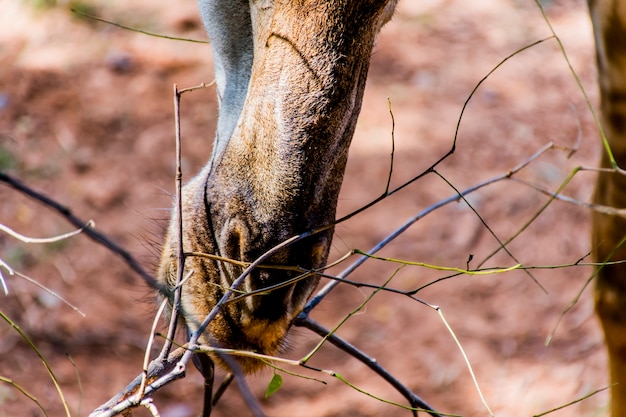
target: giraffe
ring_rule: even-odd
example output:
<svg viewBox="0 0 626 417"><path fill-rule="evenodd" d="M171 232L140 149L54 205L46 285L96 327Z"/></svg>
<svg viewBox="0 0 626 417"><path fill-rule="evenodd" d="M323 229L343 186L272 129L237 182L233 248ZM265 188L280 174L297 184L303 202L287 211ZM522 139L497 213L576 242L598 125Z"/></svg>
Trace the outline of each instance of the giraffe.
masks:
<svg viewBox="0 0 626 417"><path fill-rule="evenodd" d="M228 0L199 0L200 9L213 49L219 109L216 137L211 158L201 172L184 187L182 194L184 205L182 211L184 251L208 253L239 261L250 262L290 237L315 228L326 229L281 250L265 261L269 264L294 265L310 270L325 265L331 241L339 192L345 168L348 150L361 106L370 57L376 34L392 16L397 0L345 0L319 3L311 0ZM319 277L310 277L261 295L251 296L226 305L208 326L206 340L216 345L273 355L283 348L287 331L318 283ZM182 287L179 310L189 331L194 332L226 290L243 271L240 265L197 257L188 257L185 266L192 274ZM172 222L165 243L158 275L164 297L172 299L177 275L177 247L176 222ZM247 293L288 281L297 275L294 271L257 269L245 280L241 289ZM245 372L252 372L262 365L258 360L239 358L239 363Z"/></svg>
<svg viewBox="0 0 626 417"><path fill-rule="evenodd" d="M600 94L601 122L612 153L618 166L622 168L626 166L626 2L618 0L589 0L588 2L594 33ZM596 310L604 331L609 361L611 389L611 417L626 417L626 265L619 263L603 266L598 269L595 287L595 300ZM595 212L592 216L592 246L595 260L600 263L612 260L622 260L626 258L626 246L622 244L626 234L626 218ZM619 208L626 207L626 177L622 174L605 171L599 171L594 198L596 204ZM608 152L603 152L600 164L600 168L614 168Z"/></svg>

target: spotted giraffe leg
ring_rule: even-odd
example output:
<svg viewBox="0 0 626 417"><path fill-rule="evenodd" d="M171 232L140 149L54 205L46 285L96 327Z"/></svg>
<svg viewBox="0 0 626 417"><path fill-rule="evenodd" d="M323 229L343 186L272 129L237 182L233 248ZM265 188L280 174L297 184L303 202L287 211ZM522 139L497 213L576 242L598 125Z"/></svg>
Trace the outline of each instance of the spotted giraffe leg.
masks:
<svg viewBox="0 0 626 417"><path fill-rule="evenodd" d="M601 100L602 124L611 149L620 168L626 168L626 0L588 0L594 29ZM626 417L626 263L600 267L595 288L595 297L596 309L604 331L608 351L611 383L611 417ZM626 259L626 218L597 213L593 213L592 242L595 259L599 262ZM626 176L614 173L602 172L598 177L594 201L599 204L619 208L626 208ZM611 162L605 151L601 161L601 168L611 168Z"/></svg>

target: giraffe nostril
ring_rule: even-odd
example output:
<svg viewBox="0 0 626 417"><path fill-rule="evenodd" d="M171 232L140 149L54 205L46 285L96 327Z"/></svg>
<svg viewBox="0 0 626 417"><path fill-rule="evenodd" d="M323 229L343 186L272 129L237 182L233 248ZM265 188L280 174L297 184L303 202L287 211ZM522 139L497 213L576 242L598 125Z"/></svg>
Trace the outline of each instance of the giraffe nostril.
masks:
<svg viewBox="0 0 626 417"><path fill-rule="evenodd" d="M222 240L225 243L224 254L234 260L243 261L245 247L247 246L246 241L248 237L248 230L244 222L234 217L233 219L229 220L224 229Z"/></svg>
<svg viewBox="0 0 626 417"><path fill-rule="evenodd" d="M231 218L225 225L221 234L220 243L220 255L227 259L222 262L222 267L223 277L229 286L243 272L243 262L249 261L245 255L250 242L248 229L243 221L237 218Z"/></svg>

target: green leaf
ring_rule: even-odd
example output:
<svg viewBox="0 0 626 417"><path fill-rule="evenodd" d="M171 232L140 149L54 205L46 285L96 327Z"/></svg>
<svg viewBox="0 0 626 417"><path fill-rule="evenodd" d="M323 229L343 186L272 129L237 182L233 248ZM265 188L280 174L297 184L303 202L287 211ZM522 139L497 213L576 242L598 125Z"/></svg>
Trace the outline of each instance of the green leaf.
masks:
<svg viewBox="0 0 626 417"><path fill-rule="evenodd" d="M274 373L273 377L272 378L267 387L265 394L265 398L267 398L276 392L281 388L283 382L283 378L280 374Z"/></svg>

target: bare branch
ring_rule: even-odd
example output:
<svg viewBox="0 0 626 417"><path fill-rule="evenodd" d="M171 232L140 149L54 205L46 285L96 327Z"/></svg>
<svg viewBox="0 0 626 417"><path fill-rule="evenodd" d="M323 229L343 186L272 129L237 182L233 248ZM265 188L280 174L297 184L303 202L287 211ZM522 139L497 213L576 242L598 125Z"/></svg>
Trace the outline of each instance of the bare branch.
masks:
<svg viewBox="0 0 626 417"><path fill-rule="evenodd" d="M158 359L152 361L148 367L144 397L152 393L171 382L185 376L186 368L185 353L189 352L184 346L172 351L165 361ZM128 409L134 408L140 405L141 399L138 402L137 395L141 387L144 374L143 371L125 388L107 402L101 405L88 416L93 417L112 417Z"/></svg>
<svg viewBox="0 0 626 417"><path fill-rule="evenodd" d="M6 184L15 190L54 210L63 217L71 224L79 228L82 228L89 223L82 220L74 215L70 208L62 205L56 201L42 193L34 190L17 179L4 172L0 171L0 181ZM138 274L147 284L156 289L161 289L160 285L140 264L131 254L119 245L114 242L103 233L92 227L87 227L82 231L92 240L108 249L122 258L128 266Z"/></svg>

